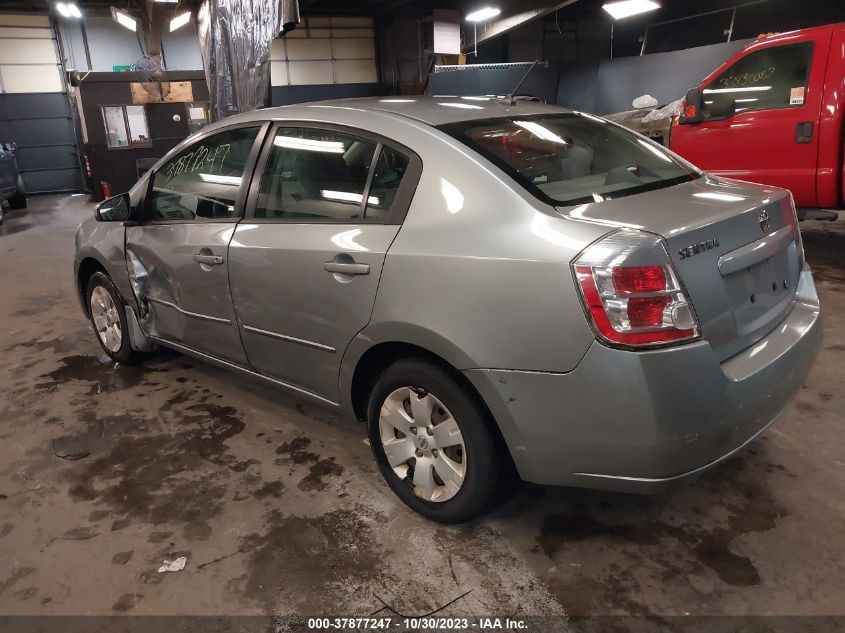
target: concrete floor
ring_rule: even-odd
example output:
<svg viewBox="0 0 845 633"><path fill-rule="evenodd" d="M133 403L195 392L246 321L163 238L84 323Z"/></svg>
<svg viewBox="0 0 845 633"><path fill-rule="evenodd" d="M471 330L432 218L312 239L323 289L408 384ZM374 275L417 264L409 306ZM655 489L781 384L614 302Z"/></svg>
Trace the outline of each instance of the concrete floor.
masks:
<svg viewBox="0 0 845 633"><path fill-rule="evenodd" d="M0 614L369 614L381 607L379 597L403 613L421 614L470 591L441 614L599 614L672 615L695 614L845 614L845 442L842 413L845 408L845 227L826 223L804 224L807 256L815 268L825 311L825 349L801 394L776 425L752 448L692 485L662 496L644 497L527 486L487 519L462 527L443 527L424 521L399 504L379 478L360 426L232 374L168 352L138 368L114 366L105 361L74 296L71 275L74 228L92 208L84 196L34 198L28 212L10 212L0 233L0 562ZM53 454L69 441L91 453L73 462ZM161 561L182 555L189 559L183 572L157 573Z"/></svg>

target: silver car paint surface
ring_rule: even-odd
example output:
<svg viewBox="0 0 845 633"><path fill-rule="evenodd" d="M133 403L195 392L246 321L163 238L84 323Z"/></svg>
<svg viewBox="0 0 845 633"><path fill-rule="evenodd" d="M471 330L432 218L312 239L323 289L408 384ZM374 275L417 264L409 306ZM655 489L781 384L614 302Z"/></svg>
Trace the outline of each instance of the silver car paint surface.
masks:
<svg viewBox="0 0 845 633"><path fill-rule="evenodd" d="M237 223L233 218L232 222L188 223L164 223L129 227L126 231L126 245L143 264L149 275L147 282L147 299L152 316L148 325L148 335L180 342L196 350L233 362L246 365L247 361L237 330L233 304L229 288L226 252ZM192 260L195 253L216 254L223 258L223 265L202 267Z"/></svg>
<svg viewBox="0 0 845 633"><path fill-rule="evenodd" d="M761 208L772 209L773 230L788 227L792 211L788 194L776 189L709 178L612 201L556 209L531 196L494 165L431 125L494 116L564 112L552 106L436 98L407 103L380 100L353 100L261 110L222 121L176 147L162 162L199 138L232 124L264 120L343 125L379 134L413 149L423 161L422 175L403 225L259 223L252 221L186 224L170 233L151 226L129 227L127 237L150 266L150 294L183 310L159 304L146 334L180 343L173 346L253 372L352 413L352 379L359 360L373 346L392 341L413 344L433 352L464 373L490 408L523 478L540 483L581 485L626 490L650 490L726 457L767 426L799 387L820 346L820 312L810 272L798 270L796 252L789 252L789 302L777 297L746 319L736 319L733 298L711 280L720 255L738 244ZM639 227L663 235L690 291L705 340L668 349L630 352L598 344L586 319L569 265L586 246L622 226ZM109 272L122 295L137 309L127 274L122 228L91 220L84 221L77 236L77 269L84 258L96 259ZM343 279L324 270L323 264L340 255L370 266L370 274ZM683 246L712 237L714 229L726 248L683 261L674 253ZM203 245L224 257L227 264L205 272L189 256ZM144 177L129 194L136 205L148 183ZM217 271L229 270L229 286ZM219 320L192 318L186 311Z"/></svg>

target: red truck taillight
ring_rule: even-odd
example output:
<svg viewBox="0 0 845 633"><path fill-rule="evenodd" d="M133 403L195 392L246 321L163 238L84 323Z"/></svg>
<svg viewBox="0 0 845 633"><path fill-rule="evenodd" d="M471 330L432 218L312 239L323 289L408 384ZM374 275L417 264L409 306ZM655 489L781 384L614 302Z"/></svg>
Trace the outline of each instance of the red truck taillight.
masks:
<svg viewBox="0 0 845 633"><path fill-rule="evenodd" d="M695 316L660 236L644 232L626 229L612 234L586 248L572 265L586 310L599 337L611 345L640 348L685 342L699 338L699 331Z"/></svg>

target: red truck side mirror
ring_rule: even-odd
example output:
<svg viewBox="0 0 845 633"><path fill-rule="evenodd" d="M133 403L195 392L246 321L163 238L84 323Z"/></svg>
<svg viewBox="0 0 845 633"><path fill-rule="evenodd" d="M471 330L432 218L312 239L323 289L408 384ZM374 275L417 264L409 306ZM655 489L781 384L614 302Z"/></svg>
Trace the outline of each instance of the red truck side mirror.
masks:
<svg viewBox="0 0 845 633"><path fill-rule="evenodd" d="M689 90L683 103L681 112L679 118L679 124L685 125L701 123L702 119L703 91L697 87Z"/></svg>

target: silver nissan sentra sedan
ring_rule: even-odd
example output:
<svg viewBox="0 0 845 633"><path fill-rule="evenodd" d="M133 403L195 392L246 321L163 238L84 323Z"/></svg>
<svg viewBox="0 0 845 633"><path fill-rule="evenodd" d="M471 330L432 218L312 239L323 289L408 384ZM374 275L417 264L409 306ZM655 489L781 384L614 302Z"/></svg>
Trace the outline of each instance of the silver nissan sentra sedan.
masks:
<svg viewBox="0 0 845 633"><path fill-rule="evenodd" d="M127 193L104 201L76 235L75 281L84 310L104 350L118 363L134 363L161 345L259 379L365 421L375 459L388 485L410 508L438 522L459 522L480 514L504 497L509 475L539 483L649 493L697 476L741 449L769 427L804 381L821 345L820 305L803 250L792 197L785 190L709 176L650 140L592 115L512 99L424 97L344 100L261 110L226 119L181 142Z"/></svg>

